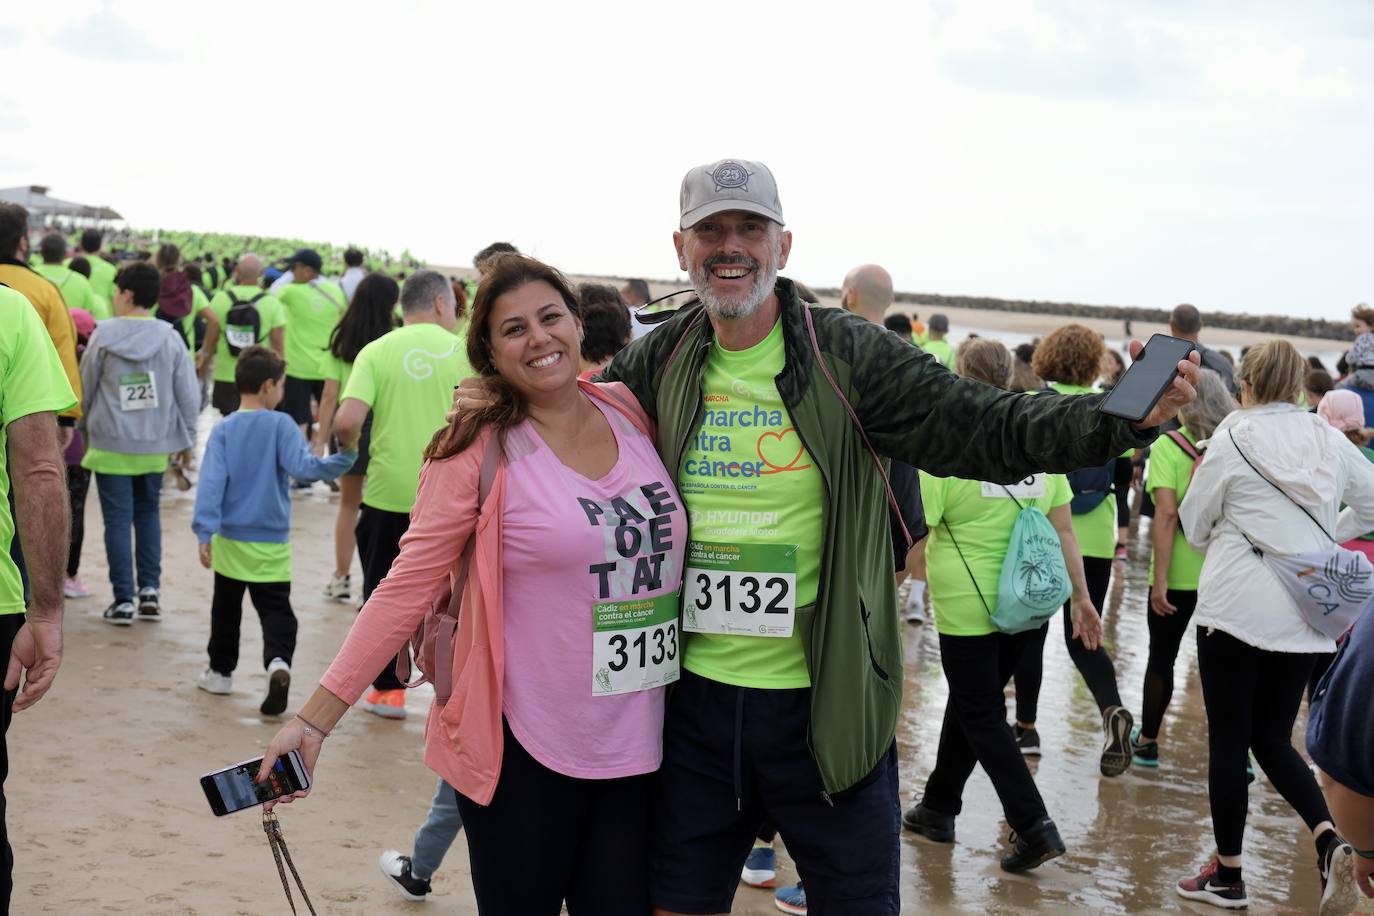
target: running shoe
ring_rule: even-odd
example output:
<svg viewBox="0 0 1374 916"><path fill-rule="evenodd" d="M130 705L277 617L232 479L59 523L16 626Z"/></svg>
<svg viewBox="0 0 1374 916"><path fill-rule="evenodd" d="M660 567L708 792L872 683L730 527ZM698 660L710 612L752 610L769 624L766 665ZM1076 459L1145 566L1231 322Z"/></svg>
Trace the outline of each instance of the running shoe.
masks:
<svg viewBox="0 0 1374 916"><path fill-rule="evenodd" d="M1354 849L1338 836L1329 846L1326 855L1319 858L1318 867L1321 880L1320 916L1347 916L1354 910L1358 900L1353 864Z"/></svg>
<svg viewBox="0 0 1374 916"><path fill-rule="evenodd" d="M268 688L266 695L260 706L260 712L265 715L280 715L286 709L291 677L289 665L282 659L278 657L273 659L267 668Z"/></svg>
<svg viewBox="0 0 1374 916"><path fill-rule="evenodd" d="M127 626L133 623L135 611L133 603L128 601L116 601L106 608L102 615L105 622L119 626Z"/></svg>
<svg viewBox="0 0 1374 916"><path fill-rule="evenodd" d="M1041 757L1041 748L1037 730L1033 727L1028 729L1023 728L1018 724L1013 727L1014 736L1018 747L1023 756L1032 757Z"/></svg>
<svg viewBox="0 0 1374 916"><path fill-rule="evenodd" d="M770 846L755 846L751 850L742 869L741 881L750 887L769 888L776 886L776 851Z"/></svg>
<svg viewBox="0 0 1374 916"><path fill-rule="evenodd" d="M806 896L803 886L800 882L796 886L779 889L775 894L775 905L778 910L796 916L806 916L807 910Z"/></svg>
<svg viewBox="0 0 1374 916"><path fill-rule="evenodd" d="M1132 714L1122 706L1111 708L1102 720L1105 738L1100 763L1100 770L1103 775L1109 777L1119 776L1131 767L1132 753L1130 736L1134 723Z"/></svg>
<svg viewBox="0 0 1374 916"><path fill-rule="evenodd" d="M1136 766L1150 768L1159 768L1158 741L1143 742L1139 740L1141 729L1137 726L1131 733L1132 764Z"/></svg>
<svg viewBox="0 0 1374 916"><path fill-rule="evenodd" d="M405 704L405 689L382 690L372 689L365 697L360 704L363 709L383 718L394 719L405 719L407 714Z"/></svg>
<svg viewBox="0 0 1374 916"><path fill-rule="evenodd" d="M1246 773L1247 779L1247 785L1253 784L1257 779L1257 775L1254 766L1253 757L1249 757L1247 761Z"/></svg>
<svg viewBox="0 0 1374 916"><path fill-rule="evenodd" d="M158 588L145 587L139 590L137 599L138 619L146 621L156 622L162 619L160 608L160 596Z"/></svg>
<svg viewBox="0 0 1374 916"><path fill-rule="evenodd" d="M231 675L221 674L208 667L199 678L197 684L198 688L212 694L219 695L229 695L232 691L232 680Z"/></svg>
<svg viewBox="0 0 1374 916"><path fill-rule="evenodd" d="M1119 563L1124 564L1128 561L1128 556L1127 549L1123 544L1118 544L1115 549L1114 560Z"/></svg>
<svg viewBox="0 0 1374 916"><path fill-rule="evenodd" d="M412 858L402 854L395 850L386 850L380 855L379 866L382 872L408 901L419 902L425 901L431 890L431 880L414 877L412 873Z"/></svg>
<svg viewBox="0 0 1374 916"><path fill-rule="evenodd" d="M913 580L909 588L904 606L904 618L906 622L918 625L924 624L927 619L925 609L925 582L918 588Z"/></svg>
<svg viewBox="0 0 1374 916"><path fill-rule="evenodd" d="M902 823L908 829L934 842L948 844L955 842L955 817L930 810L922 802L903 813Z"/></svg>
<svg viewBox="0 0 1374 916"><path fill-rule="evenodd" d="M1063 855L1066 849L1054 823L1049 817L1044 817L1034 827L1023 833L1012 832L1009 840L1013 845L1012 850L1000 860L1002 870L1012 873L1024 872L1035 868L1050 860Z"/></svg>
<svg viewBox="0 0 1374 916"><path fill-rule="evenodd" d="M351 587L349 574L340 575L332 573L330 581L323 590L324 597L340 602L346 603L351 601Z"/></svg>
<svg viewBox="0 0 1374 916"><path fill-rule="evenodd" d="M64 584L64 597L69 598L80 598L89 597L91 593L87 586L77 576L65 577Z"/></svg>
<svg viewBox="0 0 1374 916"><path fill-rule="evenodd" d="M1177 893L1186 899L1202 902L1228 909L1244 909L1248 907L1248 900L1243 879L1232 883L1222 883L1217 877L1218 861L1214 856L1196 877L1181 879L1176 886Z"/></svg>

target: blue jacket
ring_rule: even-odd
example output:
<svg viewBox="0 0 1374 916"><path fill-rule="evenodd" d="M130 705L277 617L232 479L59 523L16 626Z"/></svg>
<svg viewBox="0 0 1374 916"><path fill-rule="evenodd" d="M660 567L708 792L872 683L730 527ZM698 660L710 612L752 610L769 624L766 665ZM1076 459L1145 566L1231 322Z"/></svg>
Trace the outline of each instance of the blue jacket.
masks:
<svg viewBox="0 0 1374 916"><path fill-rule="evenodd" d="M357 457L356 451L350 450L323 458L313 456L291 416L277 411L252 410L236 412L216 425L210 434L198 481L192 527L200 543L209 543L213 534L239 541L278 543L288 542L291 519L289 477L307 481L334 479L350 469Z"/></svg>

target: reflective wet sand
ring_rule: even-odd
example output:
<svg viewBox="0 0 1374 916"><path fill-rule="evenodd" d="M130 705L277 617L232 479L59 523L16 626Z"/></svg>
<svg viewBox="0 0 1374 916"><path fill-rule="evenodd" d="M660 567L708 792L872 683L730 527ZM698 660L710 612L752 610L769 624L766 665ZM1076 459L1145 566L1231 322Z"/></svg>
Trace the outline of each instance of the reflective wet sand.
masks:
<svg viewBox="0 0 1374 916"><path fill-rule="evenodd" d="M257 714L263 687L260 634L251 605L245 604L242 651L232 697L210 697L193 686L204 664L212 576L198 565L189 524L193 492L164 498L164 622L116 630L98 619L108 599L97 499L90 495L82 575L96 595L68 603L67 654L57 686L34 710L17 715L9 731L8 821L16 855L14 913L273 914L289 912L256 813L213 818L196 783L200 774L258 754L278 726ZM996 866L1008 832L991 786L979 770L970 781L954 847L940 847L903 835L902 913L1208 912L1175 897L1172 883L1204 862L1212 847L1205 792L1205 724L1192 643L1184 641L1175 697L1163 730L1162 769L1105 780L1096 771L1101 737L1096 708L1066 655L1057 622L1047 646L1039 725L1044 746L1036 778L1070 852L1026 877L1005 876ZM384 847L408 851L433 793L434 777L422 764L423 715L430 694L420 689L409 699L410 719L400 724L351 713L328 742L313 797L281 810L285 833L316 907L321 914L419 913L382 878L375 861ZM352 609L325 601L318 591L329 575L335 500L319 492L294 498L295 583L292 598L301 622L291 709L312 689L353 620ZM1261 777L1253 789L1245 863L1253 913L1313 913L1317 882L1307 831ZM934 631L930 626L907 628L906 706L899 732L904 805L917 794L933 762L946 693ZM1114 583L1106 630L1124 699L1137 710L1146 655L1144 537L1136 532L1127 574ZM437 877L426 912L474 914L464 839L460 835ZM740 887L734 914L774 914L771 892ZM786 863L780 878L790 884L796 872Z"/></svg>

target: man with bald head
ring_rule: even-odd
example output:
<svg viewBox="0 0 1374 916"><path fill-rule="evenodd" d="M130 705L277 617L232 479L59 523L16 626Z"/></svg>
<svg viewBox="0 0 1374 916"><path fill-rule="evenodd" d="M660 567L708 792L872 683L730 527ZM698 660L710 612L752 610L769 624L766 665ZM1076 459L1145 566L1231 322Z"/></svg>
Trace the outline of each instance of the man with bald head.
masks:
<svg viewBox="0 0 1374 916"><path fill-rule="evenodd" d="M1202 367L1217 372L1229 390L1235 395L1239 394L1231 364L1219 353L1203 345L1199 339L1203 324L1200 312L1195 306L1185 303L1177 306L1172 310L1170 318L1170 331L1171 335L1194 343L1201 357Z"/></svg>
<svg viewBox="0 0 1374 916"><path fill-rule="evenodd" d="M869 264L852 269L844 280L841 293L842 306L876 324L883 324L886 311L894 301L893 283L890 274L881 266Z"/></svg>
<svg viewBox="0 0 1374 916"><path fill-rule="evenodd" d="M210 308L218 321L218 328L211 324L204 346L205 353L214 353L212 405L225 417L239 409L239 395L235 382L235 372L238 352L255 344L265 345L284 358L286 313L280 301L262 288L260 281L263 269L260 257L247 252L237 262L231 282L210 301Z"/></svg>

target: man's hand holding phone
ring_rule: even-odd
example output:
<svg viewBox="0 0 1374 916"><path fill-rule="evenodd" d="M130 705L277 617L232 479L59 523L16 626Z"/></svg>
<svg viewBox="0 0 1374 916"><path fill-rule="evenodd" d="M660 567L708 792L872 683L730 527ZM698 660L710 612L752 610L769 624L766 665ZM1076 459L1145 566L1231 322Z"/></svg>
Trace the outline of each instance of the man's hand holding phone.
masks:
<svg viewBox="0 0 1374 916"><path fill-rule="evenodd" d="M1143 419L1135 424L1140 430L1154 428L1175 418L1182 407L1196 399L1196 386L1200 379L1200 353L1194 348L1186 357L1177 363L1177 374L1150 411ZM1145 346L1140 340L1130 340L1129 349L1134 366L1140 359Z"/></svg>

